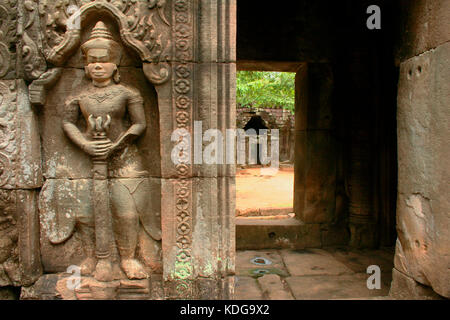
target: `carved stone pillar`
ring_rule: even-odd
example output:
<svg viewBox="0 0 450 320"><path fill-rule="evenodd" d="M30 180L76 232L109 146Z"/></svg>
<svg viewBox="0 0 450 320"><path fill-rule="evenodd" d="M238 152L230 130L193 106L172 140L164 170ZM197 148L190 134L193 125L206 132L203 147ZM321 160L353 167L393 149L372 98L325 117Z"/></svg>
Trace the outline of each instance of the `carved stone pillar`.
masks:
<svg viewBox="0 0 450 320"><path fill-rule="evenodd" d="M162 223L164 274L167 296L171 298L186 298L209 299L230 298L233 290L234 258L235 254L234 215L235 210L234 199L235 169L234 165L221 165L193 164L194 145L192 145L190 163L176 165L170 160L173 144L162 144ZM225 128L235 128L235 1L193 1L180 0L172 2L172 39L174 46L171 81L157 88L159 98L161 102L167 104L167 108L161 110L161 131L169 133L176 129L186 129L191 135L193 143L194 121L202 121L203 132L209 129L220 129L225 137Z"/></svg>
<svg viewBox="0 0 450 320"><path fill-rule="evenodd" d="M295 164L294 209L297 218L308 224L319 224L328 223L333 221L335 210L336 172L336 143L333 131L334 127L332 111L333 75L329 64L303 64L298 71L296 78L296 101L295 124Z"/></svg>
<svg viewBox="0 0 450 320"><path fill-rule="evenodd" d="M350 244L355 247L372 247L376 245L377 239L377 231L373 212L372 197L371 193L373 189L371 172L373 148L371 144L372 139L371 135L372 121L372 102L360 104L372 93L370 83L359 80L369 78L369 70L364 62L367 57L367 52L356 52L351 56L351 60L349 64L348 76L349 91L350 95L347 100L349 113L347 122L348 124L348 156L347 165L348 169L347 184L347 190L349 198L349 224L351 237Z"/></svg>
<svg viewBox="0 0 450 320"><path fill-rule="evenodd" d="M235 244L234 225L234 199L235 165L217 165L193 164L193 144L188 162L180 164L172 162L172 151L177 142L170 139L175 129L185 129L188 134L194 134L194 121L202 121L203 132L210 128L224 131L235 127L235 1L144 0L134 1L79 0L62 4L51 1L18 1L0 1L0 13L3 19L0 41L0 122L1 203L4 208L0 222L0 282L5 277L12 280L1 285L27 285L22 292L22 298L123 298L130 296L137 298L185 298L208 299L231 298L233 293ZM85 232L82 227L93 212L93 180L91 159L62 128L62 121L67 110L67 98L86 92L90 82L85 73L81 45L87 41L99 21L103 22L102 36L115 41L124 53L121 60L116 62L116 85L121 80L142 98L147 131L136 143L148 170L148 186L145 190L151 200L147 208L154 221L140 220L143 225L161 225L161 229L139 230L139 258L152 273L150 279L137 280L122 278L116 269L112 280L93 279L88 272L79 289L68 290L62 273L86 260ZM102 189L105 194L109 188L113 203L117 182L108 175ZM140 185L134 180L122 183L132 195ZM100 104L110 97L105 90L106 94L93 97ZM80 118L72 123L83 129L87 119ZM151 235L154 241L141 240L143 234ZM19 38L18 50L9 50ZM22 270L22 275L12 275L13 270ZM162 250L162 266L160 261L158 250Z"/></svg>
<svg viewBox="0 0 450 320"><path fill-rule="evenodd" d="M450 224L449 210L450 206L450 184L450 147L448 140L450 133L449 121L450 117L449 107L450 73L448 66L450 59L450 47L448 33L441 43L431 50L425 52L414 42L414 49L409 53L412 57L404 58L400 65L397 118L398 128L398 159L399 177L397 205L397 226L398 236L394 261L393 279L391 294L394 298L407 299L426 299L443 297L450 298L450 258L449 254ZM437 5L425 19L431 19L444 28L443 20L434 18L443 11ZM408 36L429 38L423 29ZM420 20L413 25L423 25L430 20ZM403 44L408 45L412 42L408 41ZM445 10L446 18L450 16Z"/></svg>
<svg viewBox="0 0 450 320"><path fill-rule="evenodd" d="M39 249L39 227L37 207L36 202L38 191L42 184L42 174L40 164L40 143L36 118L28 99L28 90L23 77L23 66L27 64L29 51L27 47L23 47L17 44L24 36L20 14L21 5L20 1L2 1L0 3L0 17L1 21L0 38L0 286L15 286L30 285L42 274Z"/></svg>

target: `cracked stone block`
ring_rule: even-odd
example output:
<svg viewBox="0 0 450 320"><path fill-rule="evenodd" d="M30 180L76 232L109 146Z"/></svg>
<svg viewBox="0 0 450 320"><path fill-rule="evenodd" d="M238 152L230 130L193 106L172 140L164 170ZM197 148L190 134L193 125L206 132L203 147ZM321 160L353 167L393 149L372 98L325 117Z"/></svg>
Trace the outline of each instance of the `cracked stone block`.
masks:
<svg viewBox="0 0 450 320"><path fill-rule="evenodd" d="M281 278L277 275L271 274L267 274L269 275L265 275L257 280L261 286L263 293L267 296L269 300L295 300L287 287L286 289Z"/></svg>
<svg viewBox="0 0 450 320"><path fill-rule="evenodd" d="M241 276L236 278L235 291L235 300L263 300L262 292L258 285L257 280L251 277Z"/></svg>

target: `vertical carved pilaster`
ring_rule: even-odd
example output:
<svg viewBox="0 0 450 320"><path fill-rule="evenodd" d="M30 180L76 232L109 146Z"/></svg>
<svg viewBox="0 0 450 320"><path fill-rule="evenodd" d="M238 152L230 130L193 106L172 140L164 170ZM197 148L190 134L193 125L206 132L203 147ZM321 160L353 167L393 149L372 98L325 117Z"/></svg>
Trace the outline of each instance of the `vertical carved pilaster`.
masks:
<svg viewBox="0 0 450 320"><path fill-rule="evenodd" d="M16 60L17 56L16 53L17 29L18 15L17 0L8 1L6 0L1 0L0 3L0 73L0 79L13 79L17 76L16 71Z"/></svg>
<svg viewBox="0 0 450 320"><path fill-rule="evenodd" d="M373 148L371 144L370 128L372 127L371 118L373 114L372 110L372 106L370 102L361 105L361 102L366 100L371 91L370 83L358 81L358 77L369 76L369 72L364 62L367 57L367 53L362 51L356 51L352 56L352 60L349 67L350 83L350 88L352 88L353 94L349 101L350 110L349 129L350 154L348 163L349 171L347 182L349 197L349 223L351 236L350 245L356 247L374 247L377 237L373 214L372 198L371 194L372 190L372 178L370 172Z"/></svg>
<svg viewBox="0 0 450 320"><path fill-rule="evenodd" d="M234 272L234 170L234 165L219 165L193 164L193 145L191 145L190 162L174 166L170 158L170 153L176 143L162 145L163 199L163 236L164 278L166 282L167 296L174 298L210 298L230 297L233 285L232 276ZM171 114L165 112L166 108L160 104L162 136L171 134L176 129L184 129L191 134L191 142L194 142L193 121L203 121L203 133L209 129L219 129L225 137L225 129L235 128L235 1L199 1L173 0L171 4L172 12L172 34L173 48L172 75L171 82L157 87L160 102L171 104ZM175 202L175 208L170 207Z"/></svg>
<svg viewBox="0 0 450 320"><path fill-rule="evenodd" d="M31 285L40 275L42 271L40 262L39 243L39 231L37 217L36 197L37 189L41 186L42 178L40 163L40 149L39 136L37 132L37 123L27 98L27 90L23 80L0 80L0 191L5 197L2 205L3 209L0 219L0 251L8 255L0 264L4 263L3 270L10 281L9 285ZM3 247L6 242L6 247L12 241L14 249ZM6 281L0 281L0 285L8 285Z"/></svg>

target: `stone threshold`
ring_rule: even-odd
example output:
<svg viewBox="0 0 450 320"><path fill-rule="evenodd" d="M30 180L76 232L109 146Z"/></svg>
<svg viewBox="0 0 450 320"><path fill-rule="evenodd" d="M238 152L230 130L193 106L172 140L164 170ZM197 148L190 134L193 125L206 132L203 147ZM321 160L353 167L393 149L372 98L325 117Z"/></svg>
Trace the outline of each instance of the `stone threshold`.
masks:
<svg viewBox="0 0 450 320"><path fill-rule="evenodd" d="M263 217L274 216L281 216L282 218L286 218L294 216L293 212L293 208L286 207L282 207L276 208L268 207L270 208L252 208L240 209L236 209L236 217L260 217L265 216Z"/></svg>
<svg viewBox="0 0 450 320"><path fill-rule="evenodd" d="M236 249L241 250L274 249L294 249L317 248L322 246L320 224L306 224L292 216L280 219L275 216L269 216L267 217L237 217L235 221L236 223Z"/></svg>

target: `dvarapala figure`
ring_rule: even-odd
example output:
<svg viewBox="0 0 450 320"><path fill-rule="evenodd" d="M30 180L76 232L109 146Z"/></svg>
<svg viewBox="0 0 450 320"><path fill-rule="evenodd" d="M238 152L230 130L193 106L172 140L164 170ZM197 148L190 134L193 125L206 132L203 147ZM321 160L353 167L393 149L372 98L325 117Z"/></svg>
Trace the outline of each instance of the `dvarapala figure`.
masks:
<svg viewBox="0 0 450 320"><path fill-rule="evenodd" d="M139 225L141 221L145 230L152 230L155 226L150 226L151 220L147 217L148 203L150 195L148 175L134 140L146 131L146 123L142 97L136 89L120 84L119 65L122 53L121 47L114 39L104 23L100 21L95 26L89 39L81 47L85 62L85 72L91 83L78 94L67 102L63 123L64 132L74 143L93 159L104 159L108 169L107 178L109 186L113 233L120 256L120 267L129 279L142 279L148 277L143 265L135 258L139 231ZM81 213L77 219L77 230L80 232L87 257L80 267L83 275L94 274L98 281L111 281L112 261L106 256L100 256L95 247L96 230L93 215ZM80 111L86 122L86 131L82 133L76 124ZM101 124L106 124L104 139L93 139Z"/></svg>

